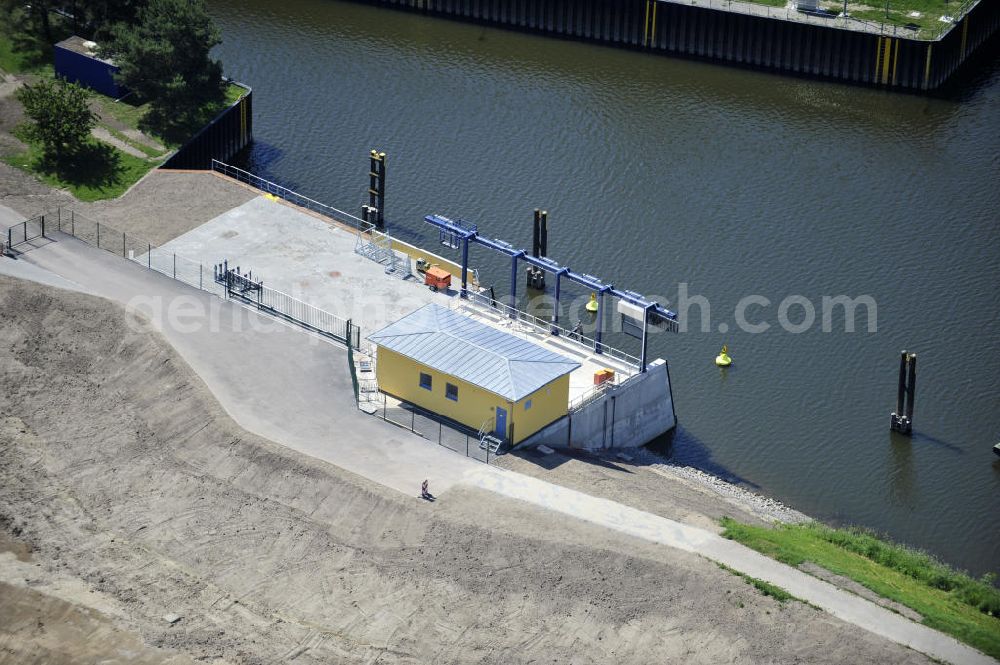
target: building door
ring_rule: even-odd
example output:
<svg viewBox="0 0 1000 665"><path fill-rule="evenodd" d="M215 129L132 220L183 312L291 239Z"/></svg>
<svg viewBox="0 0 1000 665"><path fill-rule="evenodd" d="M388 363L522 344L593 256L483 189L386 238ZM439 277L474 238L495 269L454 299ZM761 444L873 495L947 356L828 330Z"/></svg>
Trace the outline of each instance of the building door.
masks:
<svg viewBox="0 0 1000 665"><path fill-rule="evenodd" d="M495 429L494 434L500 438L506 441L507 433L507 412L503 407L496 407L495 424Z"/></svg>

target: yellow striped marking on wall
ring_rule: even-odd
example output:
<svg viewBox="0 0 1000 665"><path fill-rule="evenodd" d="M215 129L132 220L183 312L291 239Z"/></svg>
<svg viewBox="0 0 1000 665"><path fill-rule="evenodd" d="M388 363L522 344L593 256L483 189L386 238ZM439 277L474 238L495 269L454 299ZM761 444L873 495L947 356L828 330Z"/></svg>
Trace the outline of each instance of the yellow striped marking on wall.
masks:
<svg viewBox="0 0 1000 665"><path fill-rule="evenodd" d="M656 16L658 4L657 0L652 0L652 5L653 7L649 38L651 43L655 46L656 20Z"/></svg>
<svg viewBox="0 0 1000 665"><path fill-rule="evenodd" d="M933 43L928 43L927 56L926 54L925 73L923 87L923 89L928 89L932 52Z"/></svg>
<svg viewBox="0 0 1000 665"><path fill-rule="evenodd" d="M897 70L899 58L899 54L900 40L897 38L894 52L892 70L892 85L896 86L897 78Z"/></svg>
<svg viewBox="0 0 1000 665"><path fill-rule="evenodd" d="M646 8L644 25L643 32L643 46L646 46L648 42L648 32L650 16L650 0L646 0Z"/></svg>
<svg viewBox="0 0 1000 665"><path fill-rule="evenodd" d="M241 131L241 143L246 143L247 123L247 110L246 97L240 100Z"/></svg>
<svg viewBox="0 0 1000 665"><path fill-rule="evenodd" d="M889 73L889 68L891 57L892 38L885 38L884 43L884 50L882 62L882 73L881 82L884 84L888 83Z"/></svg>
<svg viewBox="0 0 1000 665"><path fill-rule="evenodd" d="M967 41L968 25L969 21L967 14L963 22L963 28L961 42L961 50L960 52L962 56L966 56Z"/></svg>

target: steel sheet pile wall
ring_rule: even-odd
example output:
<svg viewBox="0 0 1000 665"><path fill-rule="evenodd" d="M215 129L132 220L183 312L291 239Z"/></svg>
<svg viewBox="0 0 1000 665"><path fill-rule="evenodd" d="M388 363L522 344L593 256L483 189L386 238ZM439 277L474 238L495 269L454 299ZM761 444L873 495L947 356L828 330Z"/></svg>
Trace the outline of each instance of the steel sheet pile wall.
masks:
<svg viewBox="0 0 1000 665"><path fill-rule="evenodd" d="M657 0L359 0L365 2L494 25L628 47L698 57L751 66L897 88L932 90L946 81L978 46L987 40L1000 26L1000 1L981 1L940 40L930 41L872 33Z"/></svg>
<svg viewBox="0 0 1000 665"><path fill-rule="evenodd" d="M181 169L212 170L212 159L222 161L229 160L251 142L253 133L252 90L245 86L247 91L245 95L224 111L183 146L160 167L166 169Z"/></svg>

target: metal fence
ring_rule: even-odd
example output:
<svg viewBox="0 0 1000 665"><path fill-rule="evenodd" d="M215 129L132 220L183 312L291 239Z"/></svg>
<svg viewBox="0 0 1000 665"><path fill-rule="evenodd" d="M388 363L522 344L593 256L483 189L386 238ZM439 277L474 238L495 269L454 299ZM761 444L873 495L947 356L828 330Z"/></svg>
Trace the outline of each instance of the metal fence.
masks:
<svg viewBox="0 0 1000 665"><path fill-rule="evenodd" d="M371 414L448 449L489 465L498 455L480 446L480 434L471 428L380 392L376 396L375 408L368 410Z"/></svg>
<svg viewBox="0 0 1000 665"><path fill-rule="evenodd" d="M93 246L203 291L222 297L228 297L255 307L260 311L345 344L349 341L356 346L361 342L361 329L348 320L313 306L280 291L263 286L252 293L246 293L237 282L229 289L216 266L203 264L189 259L118 230L108 225L88 219L72 210L60 208L56 213L42 216L42 224L47 216L52 223L53 216L57 229ZM246 279L237 275L238 280Z"/></svg>
<svg viewBox="0 0 1000 665"><path fill-rule="evenodd" d="M6 248L12 249L20 245L36 239L45 237L45 215L40 215L11 226L6 229L5 236Z"/></svg>
<svg viewBox="0 0 1000 665"><path fill-rule="evenodd" d="M352 380L358 405L365 405L368 412L450 450L488 464L496 455L480 445L480 433L466 426L387 395L379 391L373 373L363 378L356 375L354 348L363 362L369 363L366 373L373 371L374 349L361 337L361 328L346 319L322 310L230 269L227 264L206 266L153 245L107 225L89 219L69 209L60 209L55 213L41 216L33 221L37 226L14 225L25 230L16 231L18 238L31 236L36 227L40 236L47 217L59 230L98 248L198 289L254 307L258 310L348 345Z"/></svg>
<svg viewBox="0 0 1000 665"><path fill-rule="evenodd" d="M213 266L212 279L224 289L226 296L256 307L258 310L292 323L311 331L354 347L360 344L361 329L349 320L335 315L275 289L264 286L262 281L255 281L249 276L242 275L238 269L229 269L227 263L220 266Z"/></svg>
<svg viewBox="0 0 1000 665"><path fill-rule="evenodd" d="M50 225L54 220L57 229L91 245L193 287L221 296L224 291L212 281L210 267L178 255L171 251L156 247L147 241L128 234L108 225L89 219L69 209L60 208L55 214L49 213Z"/></svg>

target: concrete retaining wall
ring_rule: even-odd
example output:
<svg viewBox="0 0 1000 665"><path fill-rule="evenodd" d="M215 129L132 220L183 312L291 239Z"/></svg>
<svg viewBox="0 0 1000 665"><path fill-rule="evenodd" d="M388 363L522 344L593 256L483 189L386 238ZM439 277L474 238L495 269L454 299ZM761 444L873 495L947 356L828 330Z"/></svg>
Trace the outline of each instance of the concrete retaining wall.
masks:
<svg viewBox="0 0 1000 665"><path fill-rule="evenodd" d="M634 376L578 410L544 428L524 441L519 447L531 447L543 444L555 448L599 449L639 447L677 426L667 362L659 359L649 365L646 372Z"/></svg>

